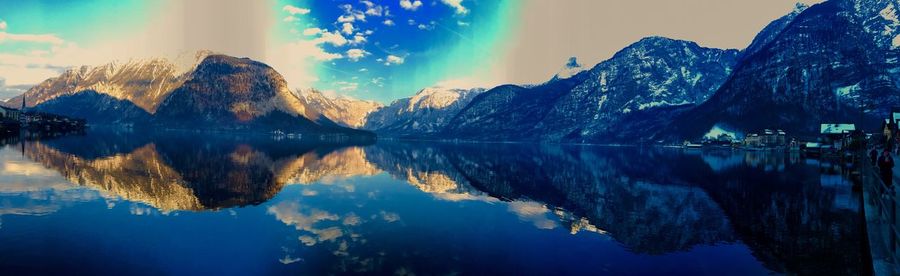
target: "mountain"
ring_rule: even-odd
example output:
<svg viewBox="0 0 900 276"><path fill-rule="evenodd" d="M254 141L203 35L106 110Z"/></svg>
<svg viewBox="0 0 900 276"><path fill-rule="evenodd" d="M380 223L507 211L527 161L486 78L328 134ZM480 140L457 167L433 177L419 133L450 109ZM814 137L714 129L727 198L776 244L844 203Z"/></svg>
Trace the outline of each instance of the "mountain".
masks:
<svg viewBox="0 0 900 276"><path fill-rule="evenodd" d="M370 101L359 100L345 97L329 97L314 89L304 89L302 90L297 90L297 95L304 104L320 112L330 119L343 126L355 128L360 128L364 126L366 122L366 116L384 106L379 103Z"/></svg>
<svg viewBox="0 0 900 276"><path fill-rule="evenodd" d="M192 58L132 60L125 63L115 62L96 67L84 66L66 71L58 77L51 78L32 88L22 95L4 103L12 106L21 103L23 95L28 106L36 110L87 119L92 124L112 124L127 123L152 124L178 128L282 130L324 133L371 134L343 128L316 109L331 107L338 118L351 121L358 127L366 111L343 110L335 107L339 101L348 102L342 106L355 107L353 102L339 99L331 100L316 99L311 93L302 99L291 92L282 76L270 67L260 62L202 51L196 53ZM372 109L373 103L366 103L357 109Z"/></svg>
<svg viewBox="0 0 900 276"><path fill-rule="evenodd" d="M210 55L203 60L190 75L185 83L173 91L160 105L153 119L155 124L168 127L191 128L275 130L317 132L366 133L341 127L305 103L288 89L287 84L281 75L268 65L246 58L239 58L223 55Z"/></svg>
<svg viewBox="0 0 900 276"><path fill-rule="evenodd" d="M481 88L467 89L454 89L439 87L424 88L412 97L395 100L391 104L371 113L366 119L366 123L364 128L375 131L381 134L392 136L411 136L432 134L441 131L459 111L471 102L474 97L486 90Z"/></svg>
<svg viewBox="0 0 900 276"><path fill-rule="evenodd" d="M656 136L672 139L700 137L714 126L726 129L744 132L758 131L764 128L780 128L796 135L813 135L819 132L819 124L852 122L862 124L862 128L873 129L889 114L890 108L900 104L900 90L897 85L900 81L900 68L898 64L900 40L900 26L894 1L880 0L833 0L809 7L798 14L784 28L772 27L766 30L780 30L776 36L773 32L762 32L755 41L751 51L744 55L727 81L707 102L679 116ZM769 26L785 25L781 18Z"/></svg>
<svg viewBox="0 0 900 276"><path fill-rule="evenodd" d="M794 10L790 13L775 20L770 23L759 32L754 38L750 45L742 51L740 55L742 59L757 53L764 47L777 37L798 15L808 7L808 5L801 3L797 3Z"/></svg>
<svg viewBox="0 0 900 276"><path fill-rule="evenodd" d="M552 107L557 100L586 79L588 73L582 72L570 78L551 81L547 83L529 88L513 85L503 85L487 91L478 96L454 117L443 131L445 137L480 140L522 140L538 136L542 134L534 126L539 123Z"/></svg>
<svg viewBox="0 0 900 276"><path fill-rule="evenodd" d="M727 77L737 59L738 51L707 48L701 47L693 42L657 37L649 37L632 44L589 70L572 75L558 74L546 83L531 87L523 87L510 85L500 86L480 95L453 119L444 133L466 139L487 140L528 140L577 141L605 139L614 134L608 131L611 127L619 125L624 118L655 109L670 109L676 106L692 105L703 101L711 95ZM571 58L563 69L576 69L577 62Z"/></svg>
<svg viewBox="0 0 900 276"><path fill-rule="evenodd" d="M151 116L146 110L127 100L118 99L109 95L92 90L83 90L78 93L62 95L43 102L32 108L33 110L66 116L84 119L95 124L145 123L149 121Z"/></svg>
<svg viewBox="0 0 900 276"><path fill-rule="evenodd" d="M26 99L26 106L32 107L56 98L80 93L84 91L93 91L116 99L128 101L149 113L154 113L159 105L168 95L172 91L186 81L187 77L197 63L211 53L207 51L201 51L191 55L184 55L171 59L164 58L142 59L135 59L124 62L113 62L95 67L91 66L83 66L66 70L60 76L48 79L29 89L23 94ZM18 96L5 101L5 105L17 107L21 106L22 96Z"/></svg>
<svg viewBox="0 0 900 276"><path fill-rule="evenodd" d="M543 120L535 127L541 130L543 140L591 141L618 140L618 133L610 131L634 112L647 111L654 109L697 104L706 101L727 78L736 62L739 52L735 50L726 50L702 47L694 42L657 37L647 37L617 52L611 59L601 62L588 71L587 79L558 100Z"/></svg>

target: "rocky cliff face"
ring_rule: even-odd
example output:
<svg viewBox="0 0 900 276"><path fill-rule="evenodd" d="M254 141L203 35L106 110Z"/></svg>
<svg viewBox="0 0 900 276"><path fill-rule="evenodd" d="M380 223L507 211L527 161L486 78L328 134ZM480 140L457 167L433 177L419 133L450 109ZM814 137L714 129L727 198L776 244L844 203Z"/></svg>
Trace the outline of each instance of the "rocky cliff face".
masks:
<svg viewBox="0 0 900 276"><path fill-rule="evenodd" d="M244 58L238 58L222 55L210 55L191 74L188 81L174 91L160 106L153 119L156 124L170 127L232 129L276 130L312 132L352 132L341 127L305 103L289 90L283 77L272 68L262 63Z"/></svg>
<svg viewBox="0 0 900 276"><path fill-rule="evenodd" d="M368 115L384 106L379 103L343 97L330 97L323 95L320 91L313 89L297 90L297 95L303 103L313 109L317 110L331 120L343 126L355 128L361 128L365 125Z"/></svg>
<svg viewBox="0 0 900 276"><path fill-rule="evenodd" d="M855 122L870 127L888 114L891 107L900 104L899 74L897 33L900 23L897 19L896 1L867 0L834 0L810 7L799 13L776 35L764 31L751 52L746 53L729 79L709 101L679 117L673 125L658 136L665 137L698 137L715 125L742 131L757 131L764 128L780 128L799 135L818 133L819 123ZM773 25L784 25L777 20Z"/></svg>
<svg viewBox="0 0 900 276"><path fill-rule="evenodd" d="M422 90L412 97L396 100L389 105L371 113L366 120L365 128L375 131L383 135L394 136L411 136L432 134L443 130L454 116L484 90L479 88L473 89L451 89L439 87L431 87Z"/></svg>
<svg viewBox="0 0 900 276"><path fill-rule="evenodd" d="M730 74L738 55L738 50L725 50L701 47L693 42L656 37L650 37L633 44L620 51L610 59L597 65L589 71L585 81L576 86L557 101L544 119L537 126L543 140L559 140L576 141L602 139L616 134L608 131L611 127L618 125L629 113L645 111L666 107L689 105L701 103L714 93Z"/></svg>

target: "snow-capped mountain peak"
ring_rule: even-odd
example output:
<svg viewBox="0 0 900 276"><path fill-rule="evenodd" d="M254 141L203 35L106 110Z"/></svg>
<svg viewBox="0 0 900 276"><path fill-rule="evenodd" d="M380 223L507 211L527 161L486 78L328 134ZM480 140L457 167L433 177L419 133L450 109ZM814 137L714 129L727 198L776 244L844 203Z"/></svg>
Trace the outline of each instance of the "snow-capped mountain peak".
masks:
<svg viewBox="0 0 900 276"><path fill-rule="evenodd" d="M390 135L409 135L435 132L443 129L453 116L470 103L478 94L483 93L487 89L480 88L464 89L435 86L423 89L411 97L394 101L389 105L372 112L366 119L366 128Z"/></svg>
<svg viewBox="0 0 900 276"><path fill-rule="evenodd" d="M456 102L468 92L468 90L458 89L449 89L441 87L430 87L421 90L415 95L411 97L406 108L409 112L419 109L427 108L438 109L444 108Z"/></svg>
<svg viewBox="0 0 900 276"><path fill-rule="evenodd" d="M24 94L28 106L34 106L61 96L70 95L90 90L121 100L128 100L148 112L154 113L157 107L168 94L183 83L190 72L212 52L207 50L189 53L184 53L176 57L133 58L124 61L116 60L107 63L94 66L81 66L68 69L59 76L48 79L33 87ZM6 103L16 103L21 102L22 96L12 98Z"/></svg>

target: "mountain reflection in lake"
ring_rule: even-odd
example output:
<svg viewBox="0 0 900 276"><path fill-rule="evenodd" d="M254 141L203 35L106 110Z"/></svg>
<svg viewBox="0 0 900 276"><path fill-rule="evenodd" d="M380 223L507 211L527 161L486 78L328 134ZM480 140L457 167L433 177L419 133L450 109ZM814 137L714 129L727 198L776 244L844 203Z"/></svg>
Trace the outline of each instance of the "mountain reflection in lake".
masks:
<svg viewBox="0 0 900 276"><path fill-rule="evenodd" d="M0 151L0 269L3 274L412 274L514 275L679 274L857 274L863 272L863 238L858 199L836 165L791 155L755 152L696 152L667 149L517 144L459 144L380 142L374 145L344 145L233 136L176 133L136 134L104 132L42 141L9 141Z"/></svg>

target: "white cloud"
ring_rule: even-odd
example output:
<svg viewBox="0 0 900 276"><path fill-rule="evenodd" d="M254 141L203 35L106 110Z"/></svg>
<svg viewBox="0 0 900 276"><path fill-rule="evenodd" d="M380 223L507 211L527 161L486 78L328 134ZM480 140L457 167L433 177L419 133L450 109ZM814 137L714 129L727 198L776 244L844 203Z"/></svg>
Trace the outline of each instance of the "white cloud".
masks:
<svg viewBox="0 0 900 276"><path fill-rule="evenodd" d="M372 79L371 80L370 82L374 85L379 87L383 87L384 85L384 80L386 80L382 77L376 77Z"/></svg>
<svg viewBox="0 0 900 276"><path fill-rule="evenodd" d="M350 42L351 45L358 45L367 42L367 39L362 35L358 33L357 33Z"/></svg>
<svg viewBox="0 0 900 276"><path fill-rule="evenodd" d="M366 15L377 16L382 16L383 14L384 7L380 6L382 5L377 5L370 1L369 1L364 0L360 2L367 6L367 8L365 12Z"/></svg>
<svg viewBox="0 0 900 276"><path fill-rule="evenodd" d="M339 91L354 91L358 89L359 84L355 82L337 81L339 82L335 82L335 84L338 88Z"/></svg>
<svg viewBox="0 0 900 276"><path fill-rule="evenodd" d="M345 34L349 35L353 33L354 31L354 27L352 23L347 22L342 24L342 32Z"/></svg>
<svg viewBox="0 0 900 276"><path fill-rule="evenodd" d="M281 9L286 12L287 12L292 15L304 15L310 13L310 9L301 8L294 6L290 5L286 5Z"/></svg>
<svg viewBox="0 0 900 276"><path fill-rule="evenodd" d="M416 21L414 19L411 19L407 20L408 25L412 26L415 25L416 25Z"/></svg>
<svg viewBox="0 0 900 276"><path fill-rule="evenodd" d="M350 15L342 15L338 17L337 21L341 23L346 23L355 21L356 19L354 16Z"/></svg>
<svg viewBox="0 0 900 276"><path fill-rule="evenodd" d="M7 86L3 77L0 77L0 101L4 101L8 99L21 94L25 92L32 87L30 84L20 85L15 85ZM2 170L0 170L0 173L2 173Z"/></svg>
<svg viewBox="0 0 900 276"><path fill-rule="evenodd" d="M382 210L382 211L379 212L381 216L381 217L384 221L392 223L400 220L400 218L398 214L393 212L387 212Z"/></svg>
<svg viewBox="0 0 900 276"><path fill-rule="evenodd" d="M344 14L338 17L338 22L344 23L345 22L366 21L366 16L363 12L353 9L352 5L348 4L338 6L344 10Z"/></svg>
<svg viewBox="0 0 900 276"><path fill-rule="evenodd" d="M303 35L310 36L319 34L323 32L323 30L319 28L308 28L303 30Z"/></svg>
<svg viewBox="0 0 900 276"><path fill-rule="evenodd" d="M366 68L362 68L357 71L359 72L366 72L369 70Z"/></svg>
<svg viewBox="0 0 900 276"><path fill-rule="evenodd" d="M318 230L313 226L317 223L323 221L338 221L340 217L336 215L317 209L300 210L301 206L295 202L282 202L278 204L271 206L267 209L267 213L275 216L280 221L287 225L294 226L297 230L301 230L313 232Z"/></svg>
<svg viewBox="0 0 900 276"><path fill-rule="evenodd" d="M436 23L435 21L431 21L427 24L419 24L417 27L418 29L423 30L433 30L435 27Z"/></svg>
<svg viewBox="0 0 900 276"><path fill-rule="evenodd" d="M285 22L294 22L299 20L298 18L292 15L286 17L282 20Z"/></svg>
<svg viewBox="0 0 900 276"><path fill-rule="evenodd" d="M300 258L291 258L291 256L287 255L280 259L279 258L279 262L286 265L289 264L291 264L303 260Z"/></svg>
<svg viewBox="0 0 900 276"><path fill-rule="evenodd" d="M0 20L0 31L4 31L6 30L8 26L6 21L2 20Z"/></svg>
<svg viewBox="0 0 900 276"><path fill-rule="evenodd" d="M346 51L347 56L349 60L354 62L358 61L364 57L370 55L371 53L362 49L350 49Z"/></svg>
<svg viewBox="0 0 900 276"><path fill-rule="evenodd" d="M422 7L422 2L418 0L413 1L409 0L400 0L400 6L404 9L413 11L417 10L421 5Z"/></svg>
<svg viewBox="0 0 900 276"><path fill-rule="evenodd" d="M57 45L65 43L65 40L53 34L18 34L8 33L4 31L0 33L0 43L4 43L6 41L23 42L38 43L57 44Z"/></svg>
<svg viewBox="0 0 900 276"><path fill-rule="evenodd" d="M383 8L380 6L375 6L377 7L367 9L365 12L366 15L377 16L381 16L383 12Z"/></svg>
<svg viewBox="0 0 900 276"><path fill-rule="evenodd" d="M302 243L307 246L312 246L316 244L317 243L317 239L314 237L306 235L304 235L297 238Z"/></svg>
<svg viewBox="0 0 900 276"><path fill-rule="evenodd" d="M441 2L455 9L456 14L463 15L468 13L468 9L461 5L463 0L441 0Z"/></svg>
<svg viewBox="0 0 900 276"><path fill-rule="evenodd" d="M341 35L341 33L337 31L331 32L326 31L322 31L321 36L313 40L318 44L327 43L332 45L338 47L345 45L349 42L347 39Z"/></svg>
<svg viewBox="0 0 900 276"><path fill-rule="evenodd" d="M301 54L305 54L307 57L317 61L328 61L343 58L341 54L327 52L322 48L317 46L315 41L297 41L292 43L286 44L285 48L289 51L293 51Z"/></svg>
<svg viewBox="0 0 900 276"><path fill-rule="evenodd" d="M397 56L393 55L388 55L386 58L384 65L388 66L392 65L396 65L403 64L405 61L406 60L402 57Z"/></svg>
<svg viewBox="0 0 900 276"><path fill-rule="evenodd" d="M557 222L551 219L546 215L551 211L546 206L538 202L526 201L514 201L509 203L508 210L518 216L520 220L530 222L540 229L552 229L557 227Z"/></svg>
<svg viewBox="0 0 900 276"><path fill-rule="evenodd" d="M383 21L383 24L387 26L393 26L395 25L394 21L390 19L387 19Z"/></svg>
<svg viewBox="0 0 900 276"><path fill-rule="evenodd" d="M457 21L457 25L460 26L465 27L470 26L470 23L468 22L461 21Z"/></svg>
<svg viewBox="0 0 900 276"><path fill-rule="evenodd" d="M48 78L58 75L62 72L61 68L72 66L69 60L52 58L27 54L22 55L16 54L0 54L0 75L4 80L6 86L36 84Z"/></svg>

